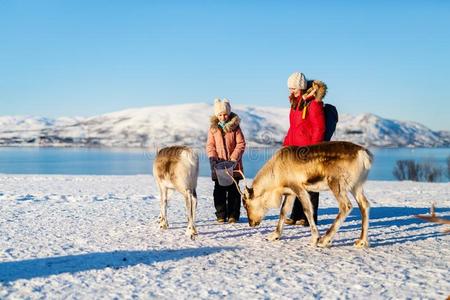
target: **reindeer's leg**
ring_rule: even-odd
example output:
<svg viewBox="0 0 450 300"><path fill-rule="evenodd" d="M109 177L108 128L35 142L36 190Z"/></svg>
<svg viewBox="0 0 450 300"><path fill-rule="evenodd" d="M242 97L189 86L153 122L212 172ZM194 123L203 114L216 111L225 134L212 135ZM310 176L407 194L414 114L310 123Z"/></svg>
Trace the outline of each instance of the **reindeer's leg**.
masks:
<svg viewBox="0 0 450 300"><path fill-rule="evenodd" d="M311 233L311 245L316 246L320 236L316 225L314 220L313 213L313 209L309 194L306 190L302 189L297 191L297 194L301 203L302 204L304 213L310 225Z"/></svg>
<svg viewBox="0 0 450 300"><path fill-rule="evenodd" d="M168 188L161 184L159 184L160 194L160 210L159 223L160 229L167 229L169 225L167 219L167 210L168 192Z"/></svg>
<svg viewBox="0 0 450 300"><path fill-rule="evenodd" d="M184 193L184 194L186 209L188 223L185 235L188 236L192 239L195 239L195 228L193 222L193 210L192 191L188 190L187 189Z"/></svg>
<svg viewBox="0 0 450 300"><path fill-rule="evenodd" d="M287 195L284 200L281 207L280 213L280 217L275 231L270 234L267 239L270 241L278 240L281 237L283 228L286 218L287 215L292 208L293 203L295 199L295 195Z"/></svg>
<svg viewBox="0 0 450 300"><path fill-rule="evenodd" d="M191 201L192 221L194 234L196 235L198 234L197 230L195 226L196 215L197 203L197 194L195 188L191 196Z"/></svg>
<svg viewBox="0 0 450 300"><path fill-rule="evenodd" d="M368 235L369 217L369 213L370 205L367 199L364 194L363 190L362 185L358 185L351 191L357 202L361 212L362 222L362 226L360 239L356 240L355 245L358 248L369 247Z"/></svg>
<svg viewBox="0 0 450 300"><path fill-rule="evenodd" d="M327 231L325 235L320 238L318 244L319 247L330 247L332 239L350 212L352 208L351 202L350 201L345 190L341 188L341 184L336 180L329 183L330 188L337 200L338 201L339 211L333 223Z"/></svg>

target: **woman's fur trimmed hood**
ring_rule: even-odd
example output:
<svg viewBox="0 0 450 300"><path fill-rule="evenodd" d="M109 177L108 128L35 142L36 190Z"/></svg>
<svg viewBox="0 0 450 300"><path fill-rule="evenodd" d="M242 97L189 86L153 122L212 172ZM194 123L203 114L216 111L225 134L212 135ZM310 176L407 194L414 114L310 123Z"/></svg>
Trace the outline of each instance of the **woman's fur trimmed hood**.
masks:
<svg viewBox="0 0 450 300"><path fill-rule="evenodd" d="M240 123L240 119L238 115L232 112L231 112L229 116L229 120L226 123L224 127L224 132L230 132L234 130L238 127ZM214 132L219 129L219 120L214 114L210 119L210 127L213 131Z"/></svg>
<svg viewBox="0 0 450 300"><path fill-rule="evenodd" d="M305 93L303 94L307 95L311 93L316 89L317 90L313 93L317 101L322 101L322 100L325 96L327 92L327 87L325 83L321 81L317 80L310 80L308 81L307 82L307 89Z"/></svg>
<svg viewBox="0 0 450 300"><path fill-rule="evenodd" d="M327 91L327 87L326 84L321 81L317 80L308 80L307 83L307 89L302 91L302 94L304 98L308 99L311 97L309 96L314 96L315 101L320 102L322 101L325 96ZM303 105L305 105L305 102L298 103L298 99L292 95L291 94L289 98L291 106L292 109L296 109L298 108L303 109Z"/></svg>

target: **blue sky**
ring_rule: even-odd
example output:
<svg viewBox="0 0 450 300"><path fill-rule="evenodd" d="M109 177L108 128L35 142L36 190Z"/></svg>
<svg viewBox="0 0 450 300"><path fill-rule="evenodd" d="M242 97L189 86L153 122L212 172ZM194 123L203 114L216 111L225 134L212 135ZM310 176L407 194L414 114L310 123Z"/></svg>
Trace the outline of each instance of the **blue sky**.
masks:
<svg viewBox="0 0 450 300"><path fill-rule="evenodd" d="M417 121L434 129L450 129L450 1L444 1L323 1L83 1L12 1L0 0L0 115L89 116L133 107L198 102L212 102L215 97L229 97L234 104L243 104L287 107L286 79L294 71L302 71L309 79L320 79L328 85L329 92L325 100L336 105L340 112L354 114L369 112L388 118Z"/></svg>

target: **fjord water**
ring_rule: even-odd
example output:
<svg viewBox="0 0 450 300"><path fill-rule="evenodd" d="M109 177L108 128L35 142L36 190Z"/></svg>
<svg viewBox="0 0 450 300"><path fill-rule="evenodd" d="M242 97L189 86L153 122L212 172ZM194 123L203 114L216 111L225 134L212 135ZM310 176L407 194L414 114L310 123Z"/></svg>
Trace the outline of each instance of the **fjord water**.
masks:
<svg viewBox="0 0 450 300"><path fill-rule="evenodd" d="M121 175L152 174L152 162L155 155L154 151L142 149L78 148L14 148L6 147L0 149L0 173L11 174L34 174L109 175ZM448 181L445 170L447 170L447 159L450 155L450 148L381 148L379 149L371 149L375 157L374 163L369 176L369 180L396 180L392 173L397 160L412 159L418 161L429 161L443 168L444 173L440 181ZM246 176L252 178L261 167L273 154L278 149L272 148L248 148L243 159ZM208 159L203 151L200 151L200 176L209 176L210 172Z"/></svg>

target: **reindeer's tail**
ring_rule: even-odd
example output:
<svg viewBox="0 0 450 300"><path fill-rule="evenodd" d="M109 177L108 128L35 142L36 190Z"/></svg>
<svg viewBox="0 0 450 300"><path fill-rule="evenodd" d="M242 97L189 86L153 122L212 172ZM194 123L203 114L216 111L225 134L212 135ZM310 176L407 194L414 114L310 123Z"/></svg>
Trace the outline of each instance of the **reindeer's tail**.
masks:
<svg viewBox="0 0 450 300"><path fill-rule="evenodd" d="M373 154L368 150L364 148L362 148L362 149L358 151L358 159L357 157L359 167L360 169L360 173L358 182L363 183L366 181L369 173L369 171L372 165L373 159Z"/></svg>
<svg viewBox="0 0 450 300"><path fill-rule="evenodd" d="M182 161L184 162L189 180L189 186L191 189L195 189L197 184L197 180L199 171L199 160L197 152L192 149L187 149L189 150L185 150L181 153Z"/></svg>
<svg viewBox="0 0 450 300"><path fill-rule="evenodd" d="M360 163L360 165L362 165L365 170L369 171L372 165L373 159L373 154L368 150L364 148L358 152L358 159Z"/></svg>

